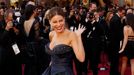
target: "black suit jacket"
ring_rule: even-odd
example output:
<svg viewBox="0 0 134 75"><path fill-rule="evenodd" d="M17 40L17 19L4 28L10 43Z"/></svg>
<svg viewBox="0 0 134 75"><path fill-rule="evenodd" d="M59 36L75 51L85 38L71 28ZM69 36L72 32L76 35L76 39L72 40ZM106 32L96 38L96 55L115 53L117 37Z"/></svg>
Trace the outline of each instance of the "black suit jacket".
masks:
<svg viewBox="0 0 134 75"><path fill-rule="evenodd" d="M123 38L123 24L121 23L121 19L117 14L113 14L115 15L111 18L110 23L110 37L111 41L118 41L118 42L122 40Z"/></svg>

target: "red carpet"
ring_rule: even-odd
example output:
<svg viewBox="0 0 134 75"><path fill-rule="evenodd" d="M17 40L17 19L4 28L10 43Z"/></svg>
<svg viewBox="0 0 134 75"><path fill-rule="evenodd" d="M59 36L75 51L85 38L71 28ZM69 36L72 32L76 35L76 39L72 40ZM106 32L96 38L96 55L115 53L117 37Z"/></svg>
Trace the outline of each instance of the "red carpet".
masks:
<svg viewBox="0 0 134 75"><path fill-rule="evenodd" d="M98 74L99 75L110 75L109 72L111 70L103 70L105 71L101 70L101 72L99 69ZM125 75L131 75L131 68L128 66L126 70ZM90 72L89 70L88 75L93 75L91 71ZM75 71L75 75L76 75L76 71ZM75 68L73 69L75 70Z"/></svg>
<svg viewBox="0 0 134 75"><path fill-rule="evenodd" d="M111 75L109 74L110 70L110 66L108 65L103 64L99 64L98 67L99 68L100 67L102 70L100 70L98 71L98 75ZM100 57L101 62L107 63L108 61L107 55L103 53L102 53ZM131 69L129 64L126 70L125 75L131 75ZM75 68L75 65L73 62L73 66L74 68L73 68L75 75L77 75ZM92 72L93 71L88 71L88 75L93 75ZM108 68L105 70L103 70L105 68L101 68L102 67Z"/></svg>
<svg viewBox="0 0 134 75"><path fill-rule="evenodd" d="M98 75L109 75L109 73L110 69L106 69L108 70L100 70L98 71ZM126 70L125 75L131 75L131 69L129 65ZM77 75L75 68L75 64L73 62L73 66L74 74ZM24 75L24 66L26 65L22 64L22 75ZM88 75L94 75L91 73L93 72L89 70L88 73ZM108 68L110 68L110 66L104 65L103 66L104 66ZM103 64L98 64L100 65L97 67L102 66L102 65Z"/></svg>
<svg viewBox="0 0 134 75"><path fill-rule="evenodd" d="M99 75L109 75L109 71L111 70L103 70L105 71L101 70L101 72L99 69L98 74ZM125 75L131 75L131 68L128 66L126 70ZM24 66L26 65L22 64L22 75L24 75ZM73 70L74 68L74 74L76 75L77 74L75 70L75 65L73 63L74 67ZM92 75L92 71L88 71L88 75Z"/></svg>

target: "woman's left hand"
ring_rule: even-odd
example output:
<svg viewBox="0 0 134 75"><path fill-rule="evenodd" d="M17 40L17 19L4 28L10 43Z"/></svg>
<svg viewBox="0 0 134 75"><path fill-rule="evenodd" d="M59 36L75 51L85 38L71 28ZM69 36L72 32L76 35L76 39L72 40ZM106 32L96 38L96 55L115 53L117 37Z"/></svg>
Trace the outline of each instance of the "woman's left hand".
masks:
<svg viewBox="0 0 134 75"><path fill-rule="evenodd" d="M75 28L74 32L75 32L77 36L81 36L81 35L85 30L86 29L85 26L84 26L80 24L79 23L78 29Z"/></svg>
<svg viewBox="0 0 134 75"><path fill-rule="evenodd" d="M118 52L121 53L125 50L123 49L122 49Z"/></svg>

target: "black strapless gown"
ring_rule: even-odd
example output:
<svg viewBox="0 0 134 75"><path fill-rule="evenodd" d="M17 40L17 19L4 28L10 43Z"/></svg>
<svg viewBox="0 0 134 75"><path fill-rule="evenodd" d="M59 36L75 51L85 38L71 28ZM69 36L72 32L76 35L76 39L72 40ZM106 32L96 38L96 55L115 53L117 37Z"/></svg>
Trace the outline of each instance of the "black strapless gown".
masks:
<svg viewBox="0 0 134 75"><path fill-rule="evenodd" d="M67 45L63 44L56 45L53 49L52 51L49 47L49 44L47 44L46 47L46 53L50 54L51 56L51 64L45 71L42 75L74 75L73 72L72 66L72 62L73 56L74 56L72 47Z"/></svg>

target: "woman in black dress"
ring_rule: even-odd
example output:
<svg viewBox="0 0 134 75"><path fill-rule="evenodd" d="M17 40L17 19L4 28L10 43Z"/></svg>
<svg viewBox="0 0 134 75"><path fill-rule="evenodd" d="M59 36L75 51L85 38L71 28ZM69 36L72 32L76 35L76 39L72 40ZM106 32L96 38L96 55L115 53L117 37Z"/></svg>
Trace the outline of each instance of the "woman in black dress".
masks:
<svg viewBox="0 0 134 75"><path fill-rule="evenodd" d="M35 18L37 14L37 11L36 6L32 5L27 5L24 13L23 17L21 17L21 19L22 23L20 28L22 29L20 29L21 35L20 39L21 43L21 47L22 53L21 51L22 57L22 63L25 64L24 73L24 75L39 75L38 66L39 66L37 62L38 62L38 52L41 50L39 44L40 46L39 41L40 41L39 32L40 31L39 26L40 26L38 20Z"/></svg>
<svg viewBox="0 0 134 75"><path fill-rule="evenodd" d="M130 59L131 69L131 75L134 75L134 15L131 13L130 13L126 15L126 22L127 24L128 25L124 26L124 37L122 46L120 51L119 52L120 54L121 52L123 56L122 59L122 64L121 71L121 75L124 75L125 74L126 66L127 68L127 63L128 59Z"/></svg>
<svg viewBox="0 0 134 75"><path fill-rule="evenodd" d="M73 32L67 29L65 25L66 25L65 20L65 15L62 8L58 7L54 7L52 8L51 8L47 16L48 19L51 26L52 30L49 35L50 41L50 43L46 45L46 52L51 55L51 60L50 65L45 71L42 75L73 75L72 64L73 55L74 53L76 57L80 62L84 62L85 58L85 54L81 38L81 34L85 29L85 27L79 25L78 30L75 30L75 32Z"/></svg>

